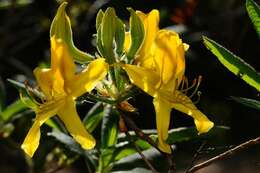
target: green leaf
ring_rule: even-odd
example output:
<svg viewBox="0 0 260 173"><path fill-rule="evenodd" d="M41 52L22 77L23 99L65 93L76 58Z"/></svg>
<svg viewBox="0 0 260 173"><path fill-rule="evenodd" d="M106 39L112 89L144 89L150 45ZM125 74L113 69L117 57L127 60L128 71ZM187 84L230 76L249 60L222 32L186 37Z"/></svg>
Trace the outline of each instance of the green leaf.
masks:
<svg viewBox="0 0 260 173"><path fill-rule="evenodd" d="M118 126L119 116L117 112L113 110L112 109L111 105L106 105L105 109L104 110L104 117L102 122L101 133L101 148L107 148L115 146L116 142L117 142L118 134Z"/></svg>
<svg viewBox="0 0 260 173"><path fill-rule="evenodd" d="M129 49L127 53L127 57L129 61L133 60L133 59L140 48L143 42L145 33L143 24L141 20L138 16L133 9L129 8L128 9L131 15L130 18L130 28L131 44Z"/></svg>
<svg viewBox="0 0 260 173"><path fill-rule="evenodd" d="M57 39L61 39L66 42L66 43L73 58L80 63L85 63L90 61L94 58L91 55L84 52L75 47L73 40L73 36L71 26L70 20L66 13L65 9L68 3L67 2L63 2L58 9L56 15L53 20L51 25L50 32L50 38L54 37Z"/></svg>
<svg viewBox="0 0 260 173"><path fill-rule="evenodd" d="M99 157L99 161L98 170L97 172L107 173L110 172L111 169L113 165L114 159L113 155L114 153L114 147L110 147L110 148L101 149L101 153Z"/></svg>
<svg viewBox="0 0 260 173"><path fill-rule="evenodd" d="M104 54L101 56L105 56L103 57L106 58L109 64L113 64L115 62L113 49L113 45L115 34L116 18L116 14L114 9L112 8L107 8L107 9L104 14L104 16L102 20L101 29L101 40Z"/></svg>
<svg viewBox="0 0 260 173"><path fill-rule="evenodd" d="M235 97L231 96L231 98L235 101L244 105L255 109L260 110L260 101L246 98L239 97Z"/></svg>
<svg viewBox="0 0 260 173"><path fill-rule="evenodd" d="M52 119L48 119L45 123L45 124L54 129L59 130L61 129L59 125Z"/></svg>
<svg viewBox="0 0 260 173"><path fill-rule="evenodd" d="M6 107L6 109L2 112L0 113L1 117L4 121L6 121L10 120L13 116L22 111L28 108L27 107L21 100L20 100L18 100L16 101L10 105Z"/></svg>
<svg viewBox="0 0 260 173"><path fill-rule="evenodd" d="M125 26L123 22L117 17L116 20L115 36L116 50L116 54L117 52L118 56L121 56L123 52L125 37Z"/></svg>
<svg viewBox="0 0 260 173"><path fill-rule="evenodd" d="M96 30L98 31L100 25L101 25L104 14L105 13L101 10L103 9L100 9L97 14L96 19Z"/></svg>
<svg viewBox="0 0 260 173"><path fill-rule="evenodd" d="M39 98L44 98L43 94L38 91L38 90L28 87L23 83L21 83L11 79L7 79L8 82L14 86L17 90L22 91L27 93L28 97L34 97L31 95L33 95Z"/></svg>
<svg viewBox="0 0 260 173"><path fill-rule="evenodd" d="M174 144L178 142L182 142L190 140L204 138L208 138L216 136L216 135L221 134L227 130L229 130L229 127L223 126L214 126L209 132L204 134L198 135L198 133L195 127L185 127L174 129L169 131L169 136L167 140L168 143L170 144Z"/></svg>
<svg viewBox="0 0 260 173"><path fill-rule="evenodd" d="M101 102L99 102L95 104L90 110L87 114L83 121L84 124L87 130L91 133L92 133L101 121L104 115L104 110Z"/></svg>
<svg viewBox="0 0 260 173"><path fill-rule="evenodd" d="M247 0L246 3L246 8L249 16L252 22L253 23L259 37L260 37L260 7L252 0Z"/></svg>
<svg viewBox="0 0 260 173"><path fill-rule="evenodd" d="M121 143L117 144L116 148L114 152L114 161L117 161L123 158L136 153L138 152L136 150L132 143L124 142ZM135 145L142 151L147 150L153 147L150 144L143 140L139 139L138 138L135 142Z"/></svg>
<svg viewBox="0 0 260 173"><path fill-rule="evenodd" d="M134 154L130 155L121 159L114 164L113 171L129 171L129 170L133 171L133 164L135 168L136 167L147 167L138 152ZM153 148L152 148L142 152L146 158L153 162L151 162L156 168L160 167L160 172L165 172L163 168L163 166L165 166L167 165L167 161L165 159L157 149Z"/></svg>
<svg viewBox="0 0 260 173"><path fill-rule="evenodd" d="M78 154L83 155L86 151L83 149L82 148L73 138L57 130L53 130L53 131L48 133L47 135L50 136L54 137L57 140L61 143L65 145L68 149Z"/></svg>
<svg viewBox="0 0 260 173"><path fill-rule="evenodd" d="M241 78L250 85L260 91L260 74L252 67L240 58L219 44L212 40L204 36L203 38L205 46L218 58L221 63L233 73Z"/></svg>

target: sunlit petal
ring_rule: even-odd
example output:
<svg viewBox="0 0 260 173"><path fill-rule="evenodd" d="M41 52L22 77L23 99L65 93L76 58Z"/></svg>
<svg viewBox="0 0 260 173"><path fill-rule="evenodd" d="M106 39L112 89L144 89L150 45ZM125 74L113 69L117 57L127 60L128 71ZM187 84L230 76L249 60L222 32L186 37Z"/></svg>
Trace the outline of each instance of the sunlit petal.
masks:
<svg viewBox="0 0 260 173"><path fill-rule="evenodd" d="M124 47L124 51L127 52L129 49L131 45L131 37L129 32L126 32L125 35Z"/></svg>
<svg viewBox="0 0 260 173"><path fill-rule="evenodd" d="M70 81L69 82L70 89L74 97L77 97L83 94L92 90L97 84L99 82L103 79L104 79L108 71L108 65L103 58L99 58L99 59L94 60L89 64L87 68L80 73L78 74Z"/></svg>
<svg viewBox="0 0 260 173"><path fill-rule="evenodd" d="M149 14L145 14L140 11L137 11L136 13L140 18L142 21L144 25L145 33L145 38L143 43L139 51L139 55L136 60L137 63L142 64L146 60L146 56L148 53L154 40L156 35L159 30L159 11L157 10L152 10Z"/></svg>
<svg viewBox="0 0 260 173"><path fill-rule="evenodd" d="M177 110L186 114L194 118L194 121L199 134L208 132L214 125L214 123L207 118L202 112L200 112L192 102L190 99L190 98L178 91L176 91L176 95L174 99L174 101L172 101L172 107Z"/></svg>
<svg viewBox="0 0 260 173"><path fill-rule="evenodd" d="M56 71L59 70L62 75L62 76L65 81L69 80L74 76L76 69L76 65L75 65L72 57L69 51L68 46L64 41L60 39L55 39L57 38L53 37L51 39L51 60L52 60L51 64L52 70Z"/></svg>
<svg viewBox="0 0 260 173"><path fill-rule="evenodd" d="M95 140L87 131L83 125L78 115L76 110L75 101L71 98L67 98L64 106L58 113L59 118L61 119L70 133L77 142L85 149L90 149L94 148L95 144L96 144Z"/></svg>
<svg viewBox="0 0 260 173"><path fill-rule="evenodd" d="M40 139L40 129L41 125L51 117L55 115L60 107L60 106L62 103L61 102L57 102L52 105L42 106L37 110L36 117L35 121L29 131L21 147L25 152L27 154L31 157L33 156L35 152L39 145Z"/></svg>
<svg viewBox="0 0 260 173"><path fill-rule="evenodd" d="M154 98L153 103L155 108L156 114L156 121L158 137L159 145L158 147L163 151L167 153L171 153L171 149L169 144L166 143L166 141L168 137L168 130L170 122L171 104L159 98Z"/></svg>
<svg viewBox="0 0 260 173"><path fill-rule="evenodd" d="M34 74L35 76L38 84L41 89L46 97L49 98L51 97L52 93L53 76L53 74L51 70L49 69L42 69L37 67L36 69L35 67Z"/></svg>
<svg viewBox="0 0 260 173"><path fill-rule="evenodd" d="M151 70L141 67L137 67L139 66L125 64L123 67L127 73L132 83L133 83L147 93L152 96L156 96L156 88L159 82L159 76Z"/></svg>
<svg viewBox="0 0 260 173"><path fill-rule="evenodd" d="M185 66L184 47L177 33L170 31L164 30L160 30L157 35L151 49L151 53L154 58L155 63L157 66L157 73L159 73L160 74L163 85L170 88L175 88L175 86L174 82L178 81L179 79L177 78L182 78L183 73L184 75ZM167 84L171 81L170 85Z"/></svg>

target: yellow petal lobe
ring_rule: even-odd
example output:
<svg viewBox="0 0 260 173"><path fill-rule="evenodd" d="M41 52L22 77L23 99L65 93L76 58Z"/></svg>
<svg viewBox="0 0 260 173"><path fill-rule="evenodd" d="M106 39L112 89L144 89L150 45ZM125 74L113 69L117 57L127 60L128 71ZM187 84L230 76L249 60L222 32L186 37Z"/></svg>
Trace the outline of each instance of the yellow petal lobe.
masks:
<svg viewBox="0 0 260 173"><path fill-rule="evenodd" d="M36 117L35 121L29 131L21 147L25 152L27 154L31 157L33 156L35 152L39 145L40 139L40 128L43 123L56 114L60 106L60 102L57 102L52 105L42 106L36 111Z"/></svg>
<svg viewBox="0 0 260 173"><path fill-rule="evenodd" d="M159 11L157 10L152 10L149 14L145 14L140 11L137 11L136 13L140 18L142 21L144 25L145 34L145 38L141 47L139 51L139 55L136 60L138 63L142 64L145 59L146 59L145 57L149 51L157 33L159 30Z"/></svg>
<svg viewBox="0 0 260 173"><path fill-rule="evenodd" d="M153 103L155 108L156 114L156 123L157 127L158 139L159 144L158 146L160 150L167 153L171 153L171 149L170 145L166 143L166 141L168 137L168 130L170 122L171 106L171 104L164 100L158 97L159 98L154 98Z"/></svg>
<svg viewBox="0 0 260 173"><path fill-rule="evenodd" d="M199 134L205 133L209 131L214 125L214 123L207 118L202 112L197 109L190 99L190 98L178 91L176 91L177 95L178 96L175 96L174 104L172 101L172 107L177 110L186 114L192 117L193 117L195 124Z"/></svg>
<svg viewBox="0 0 260 173"><path fill-rule="evenodd" d="M85 93L86 92L90 92L97 84L99 82L104 79L107 74L108 70L109 67L104 58L100 58L92 61L91 62L86 69L85 69L80 73L76 75L75 76L71 81L69 81L70 90L71 90L73 97L77 97Z"/></svg>
<svg viewBox="0 0 260 173"><path fill-rule="evenodd" d="M159 76L151 70L141 67L134 65L124 64L126 65L123 65L124 70L126 71L130 79L130 81L147 93L152 96L156 96L157 90L156 92L156 87L158 84L159 80Z"/></svg>
<svg viewBox="0 0 260 173"><path fill-rule="evenodd" d="M95 144L96 144L95 140L87 131L81 121L77 113L75 102L73 99L74 98L67 98L63 108L60 109L58 113L59 118L62 120L72 137L85 149L90 149L94 148Z"/></svg>

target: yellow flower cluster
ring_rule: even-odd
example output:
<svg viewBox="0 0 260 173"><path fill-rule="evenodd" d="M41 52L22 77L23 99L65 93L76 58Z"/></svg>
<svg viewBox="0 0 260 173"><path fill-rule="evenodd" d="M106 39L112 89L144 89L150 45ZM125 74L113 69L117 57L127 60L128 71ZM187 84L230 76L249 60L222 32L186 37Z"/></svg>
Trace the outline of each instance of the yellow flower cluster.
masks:
<svg viewBox="0 0 260 173"><path fill-rule="evenodd" d="M143 43L135 60L135 65L125 64L124 67L132 83L133 83L154 98L153 102L156 114L156 122L158 133L159 148L166 153L171 153L171 148L166 142L168 135L168 131L170 120L171 109L173 108L186 114L194 118L194 121L199 133L204 133L209 131L214 125L204 114L199 111L188 97L180 91L178 89L183 79L185 68L185 52L188 48L188 45L183 43L178 34L172 31L164 30L159 30L159 12L156 10L152 10L149 14L145 14L139 11L136 12L143 22L145 31L145 38ZM126 37L125 48L126 50L128 48L131 41L127 33Z"/></svg>
<svg viewBox="0 0 260 173"><path fill-rule="evenodd" d="M92 149L95 145L95 140L87 131L83 125L77 113L75 103L75 99L85 93L94 89L98 82L105 78L109 70L109 66L104 58L92 59L86 68L80 72L76 73L76 67L74 59L81 59L89 56L75 47L73 43L70 21L65 11L66 3L63 3L58 10L56 16L53 21L50 34L51 52L51 67L46 69L36 68L34 72L37 82L41 90L45 97L43 102L35 108L36 118L23 143L22 148L31 158L39 145L40 137L40 126L55 114L61 119L72 136L84 149ZM122 68L126 71L132 83L154 98L153 102L156 113L156 118L158 134L158 145L161 150L167 153L171 153L171 147L167 144L168 130L169 126L171 109L173 108L182 112L194 118L194 121L199 133L204 133L209 131L214 125L206 116L197 109L188 96L178 89L183 80L185 68L185 52L188 48L188 45L183 43L177 33L171 31L159 29L159 12L153 9L149 14L145 14L139 11L135 12L142 22L145 34L143 42L136 55L133 64L126 64L120 63ZM124 49L126 53L129 49L132 41L129 33L125 33Z"/></svg>

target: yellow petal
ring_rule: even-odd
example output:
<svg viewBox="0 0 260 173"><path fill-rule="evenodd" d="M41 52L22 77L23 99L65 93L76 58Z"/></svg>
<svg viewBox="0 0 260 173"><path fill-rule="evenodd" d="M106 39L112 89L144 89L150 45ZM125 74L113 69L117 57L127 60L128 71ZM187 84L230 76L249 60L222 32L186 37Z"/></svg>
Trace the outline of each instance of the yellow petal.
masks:
<svg viewBox="0 0 260 173"><path fill-rule="evenodd" d="M42 69L37 67L36 69L35 67L34 74L35 76L38 84L41 89L46 97L49 98L51 98L52 92L53 75L52 71L49 69Z"/></svg>
<svg viewBox="0 0 260 173"><path fill-rule="evenodd" d="M75 100L74 102L72 98L67 98L64 107L60 109L60 110L58 113L59 118L62 120L65 125L67 129L76 141L85 149L90 149L94 148L95 144L96 144L95 140L87 131L83 125L77 113L75 105Z"/></svg>
<svg viewBox="0 0 260 173"><path fill-rule="evenodd" d="M36 120L31 128L28 133L22 145L21 146L22 150L23 149L25 153L31 157L33 157L34 154L39 145L40 137L40 126L39 122L36 121L38 120Z"/></svg>
<svg viewBox="0 0 260 173"><path fill-rule="evenodd" d="M74 97L77 97L85 93L86 92L90 92L97 84L99 82L103 79L104 79L108 71L109 66L108 65L102 57L91 62L85 70L78 74L70 81L69 86L71 87L69 87Z"/></svg>
<svg viewBox="0 0 260 173"><path fill-rule="evenodd" d="M72 57L69 51L68 46L63 40L59 39L55 39L55 37L52 37L51 40L51 67L53 71L59 70L63 77L65 81L68 80L70 80L74 75L76 71L76 66Z"/></svg>
<svg viewBox="0 0 260 173"><path fill-rule="evenodd" d="M177 33L170 31L164 30L160 30L157 35L155 39L154 43L151 48L151 54L154 58L155 63L157 68L157 73L160 74L162 85L172 89L176 88L176 81L178 86L180 82L184 73L185 67L184 47L181 40L178 35Z"/></svg>
<svg viewBox="0 0 260 173"><path fill-rule="evenodd" d="M46 105L48 106L41 105L41 107L37 110L35 122L34 123L30 129L21 147L25 152L27 154L31 157L33 156L35 152L39 145L40 137L40 128L43 123L56 114L59 108L62 103L58 101L56 104L56 102L52 102L55 104Z"/></svg>
<svg viewBox="0 0 260 173"><path fill-rule="evenodd" d="M149 14L145 14L140 11L137 11L136 13L140 18L142 21L144 25L145 33L145 37L142 45L139 51L139 54L136 60L139 64L142 64L144 60L145 62L146 56L149 52L149 51L157 33L159 30L159 11L157 10L152 10Z"/></svg>
<svg viewBox="0 0 260 173"><path fill-rule="evenodd" d="M124 50L126 53L129 49L131 45L131 37L129 32L126 32L125 35L124 46Z"/></svg>
<svg viewBox="0 0 260 173"><path fill-rule="evenodd" d="M168 137L168 130L170 122L171 104L164 100L158 97L159 98L154 98L153 103L155 108L156 114L156 121L158 136L159 146L158 146L162 151L167 153L171 153L171 149L170 145L166 143L166 141Z"/></svg>
<svg viewBox="0 0 260 173"><path fill-rule="evenodd" d="M130 65L126 64L122 66L127 73L131 82L140 88L147 93L152 96L156 96L157 93L156 88L159 82L159 76L155 73L152 70L141 67L139 67L135 65Z"/></svg>
<svg viewBox="0 0 260 173"><path fill-rule="evenodd" d="M176 93L173 98L171 102L172 102L172 107L177 110L186 114L194 118L194 121L199 134L208 132L214 125L214 123L209 120L202 112L200 112L192 102L189 97L178 91L176 91Z"/></svg>

